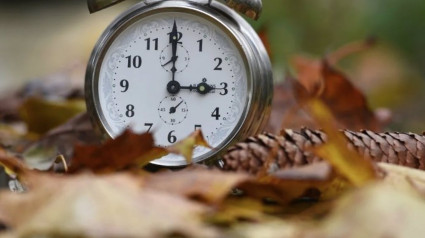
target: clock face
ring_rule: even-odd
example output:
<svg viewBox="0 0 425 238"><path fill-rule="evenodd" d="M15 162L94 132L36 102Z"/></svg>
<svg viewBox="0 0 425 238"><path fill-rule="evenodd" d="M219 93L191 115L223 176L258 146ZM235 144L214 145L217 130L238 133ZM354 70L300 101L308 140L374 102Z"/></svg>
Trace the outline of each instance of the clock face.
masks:
<svg viewBox="0 0 425 238"><path fill-rule="evenodd" d="M185 138L197 129L201 129L206 139L213 148L218 148L228 141L237 131L243 121L249 96L246 64L238 45L225 28L197 15L181 12L163 12L147 16L130 24L116 35L104 54L98 75L97 91L100 117L105 128L112 137L118 136L126 127L138 132L152 132L157 145L167 147ZM185 165L184 157L171 154L154 162L163 165ZM195 149L194 156L195 161L212 151L200 147Z"/></svg>

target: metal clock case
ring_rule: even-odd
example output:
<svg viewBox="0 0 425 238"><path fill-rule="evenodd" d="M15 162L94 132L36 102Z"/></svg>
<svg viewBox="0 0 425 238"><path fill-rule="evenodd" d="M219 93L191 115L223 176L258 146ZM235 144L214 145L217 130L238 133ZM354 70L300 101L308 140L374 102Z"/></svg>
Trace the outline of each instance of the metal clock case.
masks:
<svg viewBox="0 0 425 238"><path fill-rule="evenodd" d="M157 1L141 2L125 12L112 23L103 34L96 45L89 62L86 75L86 99L88 111L97 129L106 138L113 138L119 135L118 129L115 128L108 114L116 113L115 104L119 105L120 101L111 101L116 95L110 92L120 86L123 91L129 88L129 81L114 82L113 76L102 76L118 73L126 75L127 71L120 71L120 66L127 67L136 67L142 65L142 59L122 54L113 59L110 52L112 48L116 51L123 50L115 42L120 40L121 35L131 35L140 33L130 31L131 27L139 22L156 16L172 18L182 16L208 23L215 29L225 35L233 45L240 61L236 62L244 70L239 74L244 76L241 86L243 95L239 112L231 129L212 150L199 150L193 161L209 163L214 161L232 144L246 137L260 132L269 118L273 87L271 64L265 49L259 37L251 27L242 17L227 6L219 2L206 0L196 1L187 1L171 0L169 1ZM193 76L199 77L199 83L182 86L178 82L176 91L174 78L176 69L176 51L173 46L173 55L162 56L162 63L158 59L158 64L163 64L164 71L169 73L170 67L164 67L171 62L174 68L172 81L165 83L154 78L161 75L140 75L140 77L151 77L150 86L167 88L168 92L162 99L157 109L161 115L182 110L176 122L169 118L156 119L153 123L145 123L146 131L152 130L154 134L161 130L152 125L160 122L164 126L184 125L187 112L190 108L190 101L186 102L180 96L201 98L206 106L220 100L219 96L229 92L227 81L222 82L222 88L208 83L215 80L220 84L215 77L203 78L201 74ZM177 167L188 165L182 157L172 156L151 162L158 166ZM173 27L170 22L169 30L170 44L161 48L168 52L167 48L171 48L171 42L179 36L175 19ZM153 48L157 50L158 39L141 39L148 44L147 48ZM134 116L134 104L122 104L121 109L126 105L126 113L128 117ZM117 124L122 123L121 131L135 123L123 120L119 121L118 115ZM148 100L140 107L156 107L155 103ZM176 139L172 130L168 135L168 141L174 143ZM160 106L174 100L173 106L166 107ZM194 56L190 56L190 60L195 64L199 60ZM175 47L186 47L180 42L174 42ZM133 96L129 99L123 96L121 100L139 100ZM104 71L107 66L117 71ZM224 60L220 59L215 69L219 67ZM218 118L218 110L211 113ZM225 106L231 108L230 102L225 102ZM165 60L167 56L171 57L170 61ZM215 136L215 132L211 132L211 137ZM185 62L181 69L187 66ZM144 117L154 117L149 114ZM227 71L231 75L232 69ZM208 96L215 92L215 96ZM200 41L199 48L203 47ZM143 60L148 62L151 58ZM133 46L129 43L126 47Z"/></svg>

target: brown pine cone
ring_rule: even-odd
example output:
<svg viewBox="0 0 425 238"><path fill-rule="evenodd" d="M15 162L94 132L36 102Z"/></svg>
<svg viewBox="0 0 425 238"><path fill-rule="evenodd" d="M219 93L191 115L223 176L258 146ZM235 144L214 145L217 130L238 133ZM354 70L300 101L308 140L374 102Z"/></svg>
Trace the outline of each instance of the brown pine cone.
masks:
<svg viewBox="0 0 425 238"><path fill-rule="evenodd" d="M245 141L237 144L228 151L223 157L222 166L224 170L235 171L243 171L256 174L262 171L272 172L281 169L304 165L321 160L309 151L315 146L326 143L326 135L322 132L303 128L298 132L291 130L284 130L281 136L270 134L263 134L249 138ZM370 158L376 162L384 162L406 166L414 168L425 169L425 136L411 133L376 133L369 131L354 132L346 130L342 132L347 139L347 146L356 151L366 158Z"/></svg>

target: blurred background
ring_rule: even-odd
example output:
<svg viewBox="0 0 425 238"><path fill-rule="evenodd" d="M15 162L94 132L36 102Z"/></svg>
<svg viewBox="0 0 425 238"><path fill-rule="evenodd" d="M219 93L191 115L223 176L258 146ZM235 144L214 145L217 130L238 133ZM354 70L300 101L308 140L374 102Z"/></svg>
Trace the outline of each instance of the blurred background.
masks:
<svg viewBox="0 0 425 238"><path fill-rule="evenodd" d="M348 75L353 83L363 90L373 108L390 108L393 112L393 120L389 126L391 130L419 132L425 131L425 48L425 1L413 0L263 0L264 8L262 16L258 22L250 21L253 27L267 36L274 68L276 82L283 81L286 75L295 73L290 67L291 58L298 55L305 55L318 59L348 43L373 37L379 42L375 47L346 58L337 66ZM85 0L60 1L56 0L26 0L14 1L0 0L0 94L20 87L28 81L66 75L78 82L83 82L86 63L93 47L101 33L111 21L127 8L138 1L130 0L92 15L88 12Z"/></svg>

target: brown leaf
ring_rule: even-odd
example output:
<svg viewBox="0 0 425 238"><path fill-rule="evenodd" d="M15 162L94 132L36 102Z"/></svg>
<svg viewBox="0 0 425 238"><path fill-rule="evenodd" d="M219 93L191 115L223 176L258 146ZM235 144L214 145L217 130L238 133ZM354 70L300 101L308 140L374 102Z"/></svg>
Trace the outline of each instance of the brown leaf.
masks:
<svg viewBox="0 0 425 238"><path fill-rule="evenodd" d="M379 130L380 126L375 114L370 110L365 97L347 78L344 74L334 69L325 61L322 62L322 74L324 78L325 85L322 93L321 93L319 98L327 105L337 119L344 127L344 128L358 130L364 129Z"/></svg>
<svg viewBox="0 0 425 238"><path fill-rule="evenodd" d="M72 157L74 150L74 144L83 144L87 145L100 144L100 137L95 133L87 113L82 113L63 124L49 131L40 139L25 149L23 156L27 164L34 168L45 170L50 169L58 154L63 155L68 161Z"/></svg>
<svg viewBox="0 0 425 238"><path fill-rule="evenodd" d="M17 93L15 92L10 94L2 95L0 98L0 121L10 122L19 120L19 108L21 105L23 101L22 97Z"/></svg>
<svg viewBox="0 0 425 238"><path fill-rule="evenodd" d="M167 154L166 149L155 147L154 144L154 140L152 135L148 133L138 135L127 130L120 136L113 140L109 140L101 146L76 146L69 170L69 172L75 172L88 169L94 172L111 172L128 168L139 168L153 160L161 157Z"/></svg>
<svg viewBox="0 0 425 238"><path fill-rule="evenodd" d="M312 97L319 96L323 93L323 90L325 86L325 80L322 74L322 64L320 60L312 59L306 57L298 56L292 60L295 69L297 73L297 79L301 84L308 92Z"/></svg>
<svg viewBox="0 0 425 238"><path fill-rule="evenodd" d="M132 175L122 174L103 176L96 176L89 174L82 174L77 176L71 176L43 175L32 178L33 185L27 193L19 194L3 191L0 195L0 220L12 228L15 237L37 236L44 237L166 237L174 235L181 235L185 237L218 237L216 230L203 226L202 219L208 210L205 206L191 202L183 198L141 187L139 182Z"/></svg>
<svg viewBox="0 0 425 238"><path fill-rule="evenodd" d="M315 124L306 112L302 108L304 101L310 98L310 96L308 92L300 82L288 76L285 81L274 86L274 95L272 103L272 108L270 118L265 131L275 133L279 133L282 128L300 128L301 126L305 126L311 128L315 128Z"/></svg>
<svg viewBox="0 0 425 238"><path fill-rule="evenodd" d="M290 78L285 80L284 84L276 86L272 107L273 107L270 123L267 131L273 132L277 132L278 120L282 123L279 129L285 129L292 128L297 129L306 126L312 129L320 129L302 109L307 98L317 98L324 101L338 120L339 127L354 130L366 129L379 130L382 126L377 117L368 106L366 99L362 92L355 87L343 73L335 69L333 65L341 59L351 54L365 49L373 45L373 41L369 40L364 42L355 42L342 47L334 53L322 60L313 59L303 56L297 56L292 59L292 64L297 74L297 84ZM389 117L385 115L384 123ZM383 114L376 114L380 116Z"/></svg>

